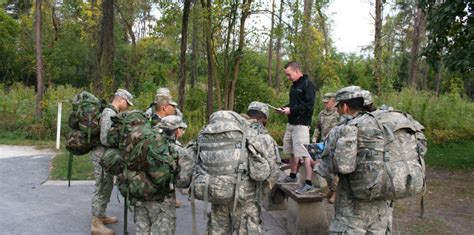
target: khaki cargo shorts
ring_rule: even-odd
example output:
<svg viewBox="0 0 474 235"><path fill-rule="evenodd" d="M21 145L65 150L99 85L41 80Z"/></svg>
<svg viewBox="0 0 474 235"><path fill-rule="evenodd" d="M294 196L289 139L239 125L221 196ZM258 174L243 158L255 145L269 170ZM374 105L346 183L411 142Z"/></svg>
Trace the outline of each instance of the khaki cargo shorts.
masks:
<svg viewBox="0 0 474 235"><path fill-rule="evenodd" d="M288 124L284 135L283 142L283 154L293 155L296 157L310 157L309 153L303 145L304 144L309 144L310 136L309 138L310 127L303 125L294 125Z"/></svg>

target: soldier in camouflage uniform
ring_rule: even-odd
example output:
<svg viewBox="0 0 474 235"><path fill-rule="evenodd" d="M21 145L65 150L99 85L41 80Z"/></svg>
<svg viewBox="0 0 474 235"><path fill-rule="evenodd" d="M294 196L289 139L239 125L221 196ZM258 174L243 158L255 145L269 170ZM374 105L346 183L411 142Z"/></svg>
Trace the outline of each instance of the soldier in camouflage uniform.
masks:
<svg viewBox="0 0 474 235"><path fill-rule="evenodd" d="M248 183L242 183L241 187L245 187L244 191L247 193L247 200L238 199L235 214L232 216L233 205L222 205L212 204L210 216L208 223L208 234L230 234L234 231L238 234L263 234L261 214L261 208L262 196L267 193L276 182L278 178L279 170L277 164L280 160L279 152L275 141L268 133L264 126L269 116L269 110L266 104L254 101L249 105L247 113L241 116L247 118L248 126L247 137L252 141L253 145L257 150L266 160L264 164L255 169L252 168L252 161L249 157L249 172L259 170L258 174L264 175L268 175L266 180L257 182L248 177Z"/></svg>
<svg viewBox="0 0 474 235"><path fill-rule="evenodd" d="M166 195L162 201L137 201L135 207L134 213L135 217L134 217L136 225L136 234L174 234L176 229L176 204L174 191ZM170 146L173 157L175 162L176 160L176 151L180 152L180 145L176 142L177 138L181 137L187 125L182 121L182 117L174 115L163 117L158 125L158 126L170 140Z"/></svg>
<svg viewBox="0 0 474 235"><path fill-rule="evenodd" d="M375 119L371 116L362 113L364 100L359 87L347 87L338 91L336 97L336 105L338 113L342 116L343 122L331 130L325 142L325 148L322 154L322 159L320 163L316 165L314 169L316 173L324 177L329 178L333 175L337 174L340 178L337 188L337 193L335 207L335 215L331 222L329 230L330 234L391 234L392 201L383 200L369 201L364 201L354 198L351 189L351 184L349 180L349 176L356 168L358 153L364 150L368 146L361 146L359 132L369 133L372 129L372 140L365 140L372 144L371 148L376 149L383 149L383 139L382 132L376 124Z"/></svg>
<svg viewBox="0 0 474 235"><path fill-rule="evenodd" d="M133 96L127 91L123 89L118 89L111 104L102 111L100 122L100 140L101 144L96 147L91 153L91 157L94 167L94 174L96 182L92 200L92 216L91 234L115 234L112 230L103 225L108 224L117 223L117 217L108 217L105 212L108 204L113 186L113 175L106 173L102 168L99 163L107 147L109 146L107 142L107 135L108 131L112 125L111 117L115 115L119 112L125 111L129 106L133 106Z"/></svg>
<svg viewBox="0 0 474 235"><path fill-rule="evenodd" d="M270 165L271 169L271 173L270 178L265 181L264 192L266 192L272 188L278 179L279 175L279 170L278 165L282 164L279 152L277 143L268 132L265 127L267 121L269 117L269 109L267 104L256 101L249 103L247 112L244 116L248 120L250 129L254 131L249 132L256 136L262 144L262 150L264 154L269 160Z"/></svg>
<svg viewBox="0 0 474 235"><path fill-rule="evenodd" d="M332 128L338 124L339 120L339 115L335 107L335 93L326 93L323 98L324 108L319 114L316 127L312 139L312 143L322 142L324 141ZM328 203L334 203L336 194L334 193L337 185L338 179L337 175L328 182L329 190L328 194L323 196L325 196L328 198ZM316 164L312 160L312 165ZM324 180L323 178L319 180Z"/></svg>
<svg viewBox="0 0 474 235"><path fill-rule="evenodd" d="M316 127L313 134L312 143L323 142L330 130L335 126L336 126L339 121L339 116L335 108L335 93L325 93L323 100L324 105L324 109L319 113Z"/></svg>
<svg viewBox="0 0 474 235"><path fill-rule="evenodd" d="M145 112L148 119L152 120L152 125L156 125L160 122L161 118L165 117L169 115L177 115L182 116L181 111L177 107L177 103L173 99L168 88L159 88L155 96L154 101L150 106Z"/></svg>

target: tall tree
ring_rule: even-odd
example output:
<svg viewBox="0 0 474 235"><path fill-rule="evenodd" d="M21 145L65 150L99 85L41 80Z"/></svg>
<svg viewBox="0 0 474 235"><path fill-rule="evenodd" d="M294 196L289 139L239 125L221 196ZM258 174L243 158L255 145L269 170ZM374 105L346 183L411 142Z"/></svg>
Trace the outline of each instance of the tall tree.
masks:
<svg viewBox="0 0 474 235"><path fill-rule="evenodd" d="M314 76L315 75L311 73L312 67L312 62L310 58L309 53L312 53L308 49L308 43L306 42L311 42L313 41L312 32L312 17L313 1L315 0L304 0L303 13L302 29L301 36L302 43L301 44L302 50L298 53L300 53L304 56L301 57L302 61L301 62L305 72L309 73Z"/></svg>
<svg viewBox="0 0 474 235"><path fill-rule="evenodd" d="M97 55L97 62L98 68L96 73L94 77L92 90L100 97L104 97L105 94L111 90L105 89L104 85L104 81L110 82L110 83L114 81L114 70L113 66L114 54L114 0L104 0L102 3L102 16L100 28L98 48Z"/></svg>
<svg viewBox="0 0 474 235"><path fill-rule="evenodd" d="M42 13L42 0L36 0L35 3L35 30L34 28L35 34L35 48L36 66L37 86L37 90L35 107L35 111L36 117L41 119L43 114L42 110L42 102L44 94L45 87L44 86L44 69L42 55L42 27L41 29L42 19L41 15Z"/></svg>
<svg viewBox="0 0 474 235"><path fill-rule="evenodd" d="M238 47L235 54L235 58L233 70L233 80L229 84L230 88L228 93L224 95L228 95L228 102L226 105L227 110L234 110L234 103L235 91L238 78L239 74L239 69L242 59L244 52L243 52L245 44L245 24L246 20L251 13L251 5L253 0L243 0L241 7L241 15L239 29L239 36Z"/></svg>
<svg viewBox="0 0 474 235"><path fill-rule="evenodd" d="M231 87L230 84L232 83L231 74L231 65L230 60L233 58L231 54L233 52L231 48L232 39L233 34L235 26L237 16L237 12L239 4L239 0L233 0L231 3L230 10L228 14L228 21L225 40L224 57L223 61L224 63L224 94L227 94L228 94ZM227 104L229 103L229 96L225 95L224 100L225 107L227 108ZM219 95L217 99L220 99ZM232 46L234 49L234 44Z"/></svg>
<svg viewBox="0 0 474 235"><path fill-rule="evenodd" d="M417 74L418 70L419 59L420 43L421 39L424 29L424 14L423 10L419 7L420 3L417 3L417 6L415 12L414 20L412 41L411 54L410 71L409 78L409 85L416 88L418 84Z"/></svg>
<svg viewBox="0 0 474 235"><path fill-rule="evenodd" d="M323 34L324 38L324 43L325 55L326 57L330 57L330 52L331 54L330 47L330 39L329 32L327 28L327 21L326 16L323 12L323 8L330 2L326 1L317 0L316 3L316 9L318 16L318 21L319 27L321 30Z"/></svg>
<svg viewBox="0 0 474 235"><path fill-rule="evenodd" d="M211 0L201 0L201 4L203 9L205 9L204 16L204 20L203 35L205 39L206 48L207 66L208 81L207 82L207 94L208 92L207 101L207 117L208 119L213 112L213 104L214 96L213 98L214 78L214 67L215 67L213 58L212 39L212 32L211 25L212 27L211 8Z"/></svg>
<svg viewBox="0 0 474 235"><path fill-rule="evenodd" d="M193 0L193 8L192 13L193 17L192 28L191 57L191 88L194 89L197 81L198 73L197 57L198 51L198 27L200 24L201 17L200 19L199 15L200 11L198 0Z"/></svg>
<svg viewBox="0 0 474 235"><path fill-rule="evenodd" d="M282 42L283 32L283 24L282 19L284 8L284 0L280 0L279 19L277 37L277 39L275 51L276 62L275 67L276 74L275 75L275 86L278 90L280 87L280 77L281 65L280 67L281 61L281 54L280 56Z"/></svg>
<svg viewBox="0 0 474 235"><path fill-rule="evenodd" d="M382 73L381 69L382 63L382 43L381 39L382 27L382 0L376 0L375 3L375 27L374 50L374 68L373 77L377 84L377 94L379 95L381 94L382 84Z"/></svg>
<svg viewBox="0 0 474 235"><path fill-rule="evenodd" d="M191 0L185 0L183 9L182 24L181 36L180 57L180 63L179 78L180 82L179 83L179 90L178 88L179 94L179 106L184 112L185 96L186 73L186 57L187 41L188 25Z"/></svg>
<svg viewBox="0 0 474 235"><path fill-rule="evenodd" d="M272 73L272 69L273 43L274 28L275 12L275 0L272 0L271 22L271 25L269 39L268 59L268 67L267 69L268 73L268 77L267 82L269 86L272 86L273 84Z"/></svg>

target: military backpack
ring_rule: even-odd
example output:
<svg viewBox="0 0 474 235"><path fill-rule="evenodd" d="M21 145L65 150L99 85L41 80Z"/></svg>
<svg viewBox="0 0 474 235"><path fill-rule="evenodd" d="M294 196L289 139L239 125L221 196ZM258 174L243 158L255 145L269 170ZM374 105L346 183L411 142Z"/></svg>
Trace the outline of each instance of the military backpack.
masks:
<svg viewBox="0 0 474 235"><path fill-rule="evenodd" d="M133 204L136 200L147 201L151 200L160 201L173 190L172 184L174 176L174 162L172 154L169 149L169 142L168 137L159 130L153 129L147 120L143 112L136 110L124 112L118 114L112 118L113 123L111 128L108 133L107 139L112 148L108 148L104 154L100 163L106 172L117 176L119 188L122 195L128 197Z"/></svg>
<svg viewBox="0 0 474 235"><path fill-rule="evenodd" d="M100 143L100 117L103 110L106 106L105 101L96 97L93 94L83 91L72 98L72 110L68 119L68 124L71 130L66 137L67 142L66 147L70 152L76 155L82 155L87 153Z"/></svg>
<svg viewBox="0 0 474 235"><path fill-rule="evenodd" d="M117 148L123 150L130 151L130 147L132 144L131 140L133 135L129 135L133 132L140 129L147 123L147 119L145 115L142 111L136 110L131 111L123 112L111 117L112 125L108 132L107 137L107 142L111 148ZM135 132L135 135L139 134L141 132Z"/></svg>
<svg viewBox="0 0 474 235"><path fill-rule="evenodd" d="M195 174L193 177L192 188L194 194L197 199L211 202L213 204L230 204L234 199L234 193L243 176L248 168L245 131L246 133L246 122L241 116L234 112L230 111L219 111L212 114L209 119L209 123L200 131L197 142L198 146L198 155Z"/></svg>
<svg viewBox="0 0 474 235"><path fill-rule="evenodd" d="M409 115L398 111L379 110L369 113L357 120L355 124L358 128L358 148L356 169L353 173L347 174L354 197L363 200L393 200L407 198L424 192L425 188L425 165L423 157L426 153L426 140L423 133L424 127Z"/></svg>

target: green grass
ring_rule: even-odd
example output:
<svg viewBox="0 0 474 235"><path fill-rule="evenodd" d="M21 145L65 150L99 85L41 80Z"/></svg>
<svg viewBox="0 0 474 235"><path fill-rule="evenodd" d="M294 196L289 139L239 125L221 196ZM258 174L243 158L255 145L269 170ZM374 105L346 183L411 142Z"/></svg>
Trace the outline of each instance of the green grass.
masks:
<svg viewBox="0 0 474 235"><path fill-rule="evenodd" d="M433 145L428 145L428 152L426 157L425 155L425 160L428 166L439 169L462 170L470 170L474 169L474 140L469 140L462 142L455 142L443 144Z"/></svg>
<svg viewBox="0 0 474 235"><path fill-rule="evenodd" d="M91 159L89 154L79 156L73 156L72 173L71 180L93 180L94 178L93 167ZM67 180L68 152L64 152L59 154L54 157L52 163L52 167L49 178L52 180Z"/></svg>
<svg viewBox="0 0 474 235"><path fill-rule="evenodd" d="M55 141L51 140L36 140L24 138L24 137L16 133L8 132L0 132L0 144L9 145L33 145L39 148L54 148L55 146Z"/></svg>

